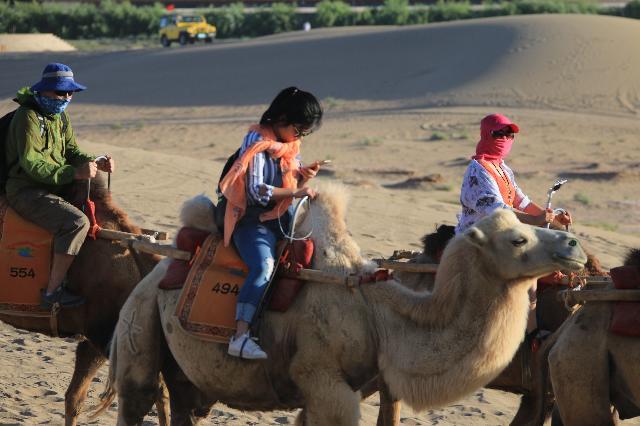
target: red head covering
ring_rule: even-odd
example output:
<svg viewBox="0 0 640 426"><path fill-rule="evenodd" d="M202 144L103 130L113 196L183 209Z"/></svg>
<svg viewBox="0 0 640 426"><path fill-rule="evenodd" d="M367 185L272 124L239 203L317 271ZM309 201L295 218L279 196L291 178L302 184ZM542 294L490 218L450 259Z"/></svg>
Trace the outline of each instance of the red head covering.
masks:
<svg viewBox="0 0 640 426"><path fill-rule="evenodd" d="M476 155L471 158L476 159L484 159L490 161L503 160L510 152L514 139L503 138L494 138L491 134L492 131L500 130L510 126L514 133L519 133L519 127L505 116L500 114L492 114L485 117L481 120L481 138L476 147Z"/></svg>

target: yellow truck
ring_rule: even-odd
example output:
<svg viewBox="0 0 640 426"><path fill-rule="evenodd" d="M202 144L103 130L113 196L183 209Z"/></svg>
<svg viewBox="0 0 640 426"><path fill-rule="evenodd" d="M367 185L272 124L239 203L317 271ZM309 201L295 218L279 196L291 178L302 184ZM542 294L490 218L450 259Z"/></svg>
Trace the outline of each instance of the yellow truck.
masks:
<svg viewBox="0 0 640 426"><path fill-rule="evenodd" d="M160 23L160 29L159 31L161 46L168 47L175 41L184 46L188 43L193 43L196 41L203 41L210 44L216 35L216 26L208 24L204 16L200 15L183 15L175 14L162 16Z"/></svg>

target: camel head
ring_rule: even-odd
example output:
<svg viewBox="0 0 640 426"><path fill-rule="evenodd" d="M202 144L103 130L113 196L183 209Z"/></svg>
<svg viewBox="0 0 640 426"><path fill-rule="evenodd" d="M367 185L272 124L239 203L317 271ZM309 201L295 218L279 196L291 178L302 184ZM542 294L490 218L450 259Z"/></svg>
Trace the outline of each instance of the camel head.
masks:
<svg viewBox="0 0 640 426"><path fill-rule="evenodd" d="M587 261L587 257L575 236L567 232L535 227L521 223L511 210L502 209L483 219L463 233L462 238L475 247L481 265L485 272L498 277L503 280L510 281L526 278L537 278L557 270L578 271L582 269Z"/></svg>

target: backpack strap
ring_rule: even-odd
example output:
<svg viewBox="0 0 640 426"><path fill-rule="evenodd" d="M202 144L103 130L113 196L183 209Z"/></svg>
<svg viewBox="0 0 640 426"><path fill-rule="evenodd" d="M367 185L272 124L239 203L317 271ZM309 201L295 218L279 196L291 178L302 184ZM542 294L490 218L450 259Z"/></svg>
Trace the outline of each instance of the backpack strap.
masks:
<svg viewBox="0 0 640 426"><path fill-rule="evenodd" d="M62 129L62 133L65 134L67 130L69 122L68 116L66 112L66 111L61 114L62 124L63 122Z"/></svg>

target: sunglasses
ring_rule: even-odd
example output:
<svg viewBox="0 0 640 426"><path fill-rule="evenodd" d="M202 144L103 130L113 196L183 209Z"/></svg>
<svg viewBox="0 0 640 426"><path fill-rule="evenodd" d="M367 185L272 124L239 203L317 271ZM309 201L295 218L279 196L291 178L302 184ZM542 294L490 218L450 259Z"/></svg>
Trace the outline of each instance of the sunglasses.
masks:
<svg viewBox="0 0 640 426"><path fill-rule="evenodd" d="M293 125L295 136L298 138L307 136L311 134L312 132L312 130L308 129L302 129L295 125Z"/></svg>
<svg viewBox="0 0 640 426"><path fill-rule="evenodd" d="M491 134L494 138L505 138L512 139L516 136L515 135L513 131L509 129L509 130L504 129L502 130L492 131Z"/></svg>
<svg viewBox="0 0 640 426"><path fill-rule="evenodd" d="M57 90L53 92L58 96L68 97L73 95L74 91L61 91Z"/></svg>

